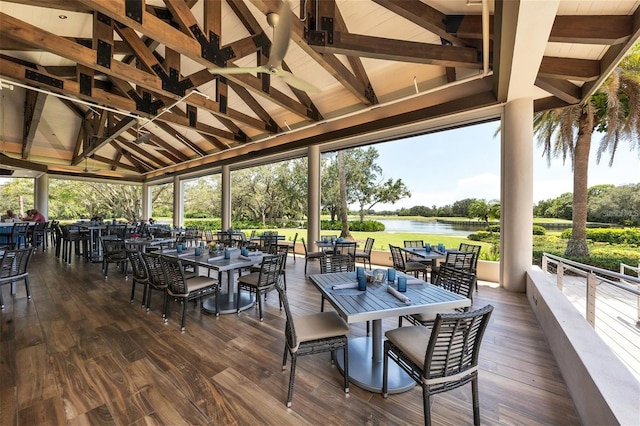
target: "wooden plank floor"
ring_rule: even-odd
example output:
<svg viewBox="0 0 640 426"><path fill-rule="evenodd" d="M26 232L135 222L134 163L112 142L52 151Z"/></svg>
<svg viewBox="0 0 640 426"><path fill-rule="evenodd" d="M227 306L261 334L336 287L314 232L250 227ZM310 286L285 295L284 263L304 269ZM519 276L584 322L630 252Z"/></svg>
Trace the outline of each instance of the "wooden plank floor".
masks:
<svg viewBox="0 0 640 426"><path fill-rule="evenodd" d="M10 296L8 286L2 286L6 306L0 317L0 424L5 425L118 424L302 425L307 424L390 425L421 424L423 419L420 387L386 399L352 385L350 394L344 395L340 373L325 354L303 357L299 361L292 409L285 407L289 371L281 371L283 344L284 313L279 310L275 292L268 297L264 322L260 322L253 308L242 313L219 316L206 315L190 304L185 334L179 331L179 306L174 303L168 325L160 317L161 297L154 293L150 313L140 308L141 290L137 291L135 304L129 303L131 281L113 270L105 281L98 265L76 260L66 266L49 251L35 255L30 266L32 300L28 302L22 283L15 296ZM524 296L481 284L473 306L492 304L496 306L481 349L480 394L482 424L539 425L580 424L579 418L550 350ZM470 385L434 397L432 409L434 423L446 425L473 424ZM288 293L294 314L318 312L321 297L303 275L304 260L289 258L287 270ZM365 335L364 325L354 325L351 332L353 336ZM384 320L385 329L397 326L397 320ZM310 262L309 273L318 273L318 263Z"/></svg>

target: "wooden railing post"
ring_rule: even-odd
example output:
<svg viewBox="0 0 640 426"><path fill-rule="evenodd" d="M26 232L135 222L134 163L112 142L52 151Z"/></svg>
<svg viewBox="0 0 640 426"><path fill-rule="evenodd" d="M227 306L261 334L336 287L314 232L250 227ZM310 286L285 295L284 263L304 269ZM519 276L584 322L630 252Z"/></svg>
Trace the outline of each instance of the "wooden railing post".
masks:
<svg viewBox="0 0 640 426"><path fill-rule="evenodd" d="M557 286L561 293L563 289L563 284L564 266L560 261L558 264L557 262Z"/></svg>
<svg viewBox="0 0 640 426"><path fill-rule="evenodd" d="M586 318L590 325L595 329L595 319L596 287L596 276L594 272L589 272L587 278L587 284L586 307Z"/></svg>

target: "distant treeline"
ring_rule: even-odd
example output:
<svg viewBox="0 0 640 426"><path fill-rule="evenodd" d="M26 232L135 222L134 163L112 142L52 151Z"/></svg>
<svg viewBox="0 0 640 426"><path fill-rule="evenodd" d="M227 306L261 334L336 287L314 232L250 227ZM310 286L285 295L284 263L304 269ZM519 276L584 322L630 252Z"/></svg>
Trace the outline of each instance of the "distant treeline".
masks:
<svg viewBox="0 0 640 426"><path fill-rule="evenodd" d="M592 222L609 223L630 226L640 226L640 183L619 186L611 185L597 185L588 189L588 221ZM440 206L416 206L409 208L403 208L393 211L368 211L367 215L387 215L410 216L439 217L469 217L469 206L477 199L471 198L457 201L450 205ZM566 193L555 198L541 201L532 207L534 217L572 220L572 206L573 198L572 193Z"/></svg>

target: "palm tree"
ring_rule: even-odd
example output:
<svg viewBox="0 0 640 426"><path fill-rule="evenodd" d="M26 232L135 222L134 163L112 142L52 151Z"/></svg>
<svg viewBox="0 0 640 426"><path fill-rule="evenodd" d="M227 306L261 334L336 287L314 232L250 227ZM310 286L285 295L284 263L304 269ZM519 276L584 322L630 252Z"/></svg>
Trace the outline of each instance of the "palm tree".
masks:
<svg viewBox="0 0 640 426"><path fill-rule="evenodd" d="M603 84L601 88L583 103L560 109L537 113L534 119L534 129L549 164L552 157L561 157L564 164L568 156L572 160L573 173L573 193L572 234L565 252L565 256L589 256L589 250L586 240L587 204L588 192L588 164L591 147L591 140L594 131L603 132L604 136L598 148L596 161L599 163L603 154L608 151L610 156L609 167L613 164L614 156L621 142L628 141L632 151L637 149L640 156L640 145L638 141L640 134L640 46L638 42L627 56L622 60Z"/></svg>
<svg viewBox="0 0 640 426"><path fill-rule="evenodd" d="M469 205L468 210L468 216L471 218L476 218L481 220L485 222L488 227L489 221L500 217L500 203L498 200L494 200L487 202L483 199L482 200L476 199Z"/></svg>

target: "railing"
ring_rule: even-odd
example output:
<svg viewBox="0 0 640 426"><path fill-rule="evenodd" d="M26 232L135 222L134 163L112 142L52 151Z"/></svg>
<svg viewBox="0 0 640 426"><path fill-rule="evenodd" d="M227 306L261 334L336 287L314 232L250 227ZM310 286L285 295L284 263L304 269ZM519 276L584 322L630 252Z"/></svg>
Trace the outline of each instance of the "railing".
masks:
<svg viewBox="0 0 640 426"><path fill-rule="evenodd" d="M566 272L570 272L578 276L586 277L586 318L590 325L595 328L596 314L596 293L597 286L604 284L621 292L625 296L617 299L626 299L630 301L635 299L635 317L634 319L636 326L640 326L640 279L624 273L627 269L638 273L640 268L621 264L621 272L619 273L576 262L546 253L544 253L542 260L542 270L548 272L549 264L556 264L557 287L562 292Z"/></svg>

